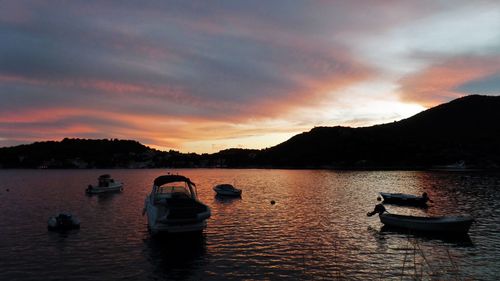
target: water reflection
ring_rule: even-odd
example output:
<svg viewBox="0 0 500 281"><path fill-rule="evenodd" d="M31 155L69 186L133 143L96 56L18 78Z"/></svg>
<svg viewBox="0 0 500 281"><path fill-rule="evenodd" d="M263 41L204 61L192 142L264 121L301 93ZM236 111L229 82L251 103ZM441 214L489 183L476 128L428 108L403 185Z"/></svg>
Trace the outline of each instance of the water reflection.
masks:
<svg viewBox="0 0 500 281"><path fill-rule="evenodd" d="M65 238L67 238L71 236L71 235L75 235L80 232L80 229L71 229L67 230L63 230L51 231L47 231L47 233L49 237L50 240L56 242L63 242Z"/></svg>
<svg viewBox="0 0 500 281"><path fill-rule="evenodd" d="M368 226L367 231L369 234L373 236L375 241L377 244L377 248L378 252L386 252L388 248L387 238L386 235L387 233L382 232L380 229L377 229L370 226Z"/></svg>
<svg viewBox="0 0 500 281"><path fill-rule="evenodd" d="M213 214L203 237L151 237L147 232L146 219L141 214L145 197L150 191L151 181L164 172L159 169L101 171L113 173L127 184L127 189L121 193L84 196L82 183L95 179L96 170L62 171L23 171L0 170L1 193L0 212L0 280L163 280L167 279L208 280L336 280L410 280L401 276L404 261L414 248L412 242L416 241L430 263L437 262L433 269L439 271L449 265L450 256L461 271L459 276L464 280L497 280L499 275L500 246L500 175L389 171L345 171L193 169L174 171L192 178L197 184L200 200L209 204ZM455 239L422 236L386 229L378 219L366 217L366 213L378 203L375 199L380 191L416 194L427 192L434 202L427 210L390 205L389 211L400 214L427 216L469 214L478 220L470 229L470 237ZM48 232L46 223L48 217L63 210L70 211L82 220L82 230L63 234ZM213 184L235 181L244 191L244 198L214 198ZM426 280L455 280L454 274L440 279L432 277Z"/></svg>
<svg viewBox="0 0 500 281"><path fill-rule="evenodd" d="M242 198L240 197L236 197L230 196L232 197L227 196L223 196L216 194L214 197L215 201L218 203L225 204L229 204L233 202L242 200Z"/></svg>
<svg viewBox="0 0 500 281"><path fill-rule="evenodd" d="M199 274L199 266L203 264L203 258L206 254L206 238L204 234L195 233L191 234L161 234L149 237L144 239L146 258L151 264L153 268L152 272L156 277L183 280L190 279L198 279L196 275Z"/></svg>
<svg viewBox="0 0 500 281"><path fill-rule="evenodd" d="M95 195L93 196L97 197L97 202L102 203L107 203L115 199L115 197L119 196L119 193L115 192L110 192L108 193L103 193Z"/></svg>

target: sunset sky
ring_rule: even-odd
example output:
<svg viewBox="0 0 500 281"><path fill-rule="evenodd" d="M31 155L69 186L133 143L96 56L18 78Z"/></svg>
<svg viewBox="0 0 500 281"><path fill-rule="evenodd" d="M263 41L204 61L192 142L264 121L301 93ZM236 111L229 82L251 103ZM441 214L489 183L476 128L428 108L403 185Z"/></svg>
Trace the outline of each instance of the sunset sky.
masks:
<svg viewBox="0 0 500 281"><path fill-rule="evenodd" d="M273 146L296 134L318 126L363 126L403 119L435 105L469 94L500 95L500 1L231 1L0 1L0 147L46 140L60 140L66 137L132 139L161 150L175 149L184 152L214 152L231 147L262 148Z"/></svg>

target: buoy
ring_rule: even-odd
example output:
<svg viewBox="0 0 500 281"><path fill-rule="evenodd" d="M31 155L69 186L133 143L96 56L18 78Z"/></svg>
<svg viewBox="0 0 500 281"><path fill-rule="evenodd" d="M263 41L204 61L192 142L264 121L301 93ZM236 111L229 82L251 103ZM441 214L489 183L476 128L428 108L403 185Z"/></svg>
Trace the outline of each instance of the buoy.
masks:
<svg viewBox="0 0 500 281"><path fill-rule="evenodd" d="M273 205L276 203L274 202L276 201L272 200L269 202Z"/></svg>
<svg viewBox="0 0 500 281"><path fill-rule="evenodd" d="M11 190L8 188L5 190L8 192Z"/></svg>

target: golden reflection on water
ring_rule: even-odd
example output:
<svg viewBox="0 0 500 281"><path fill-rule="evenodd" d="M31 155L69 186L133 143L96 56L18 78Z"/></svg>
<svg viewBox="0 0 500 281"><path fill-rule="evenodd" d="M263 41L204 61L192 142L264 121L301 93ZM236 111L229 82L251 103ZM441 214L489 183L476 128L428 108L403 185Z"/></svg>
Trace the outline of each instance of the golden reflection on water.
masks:
<svg viewBox="0 0 500 281"><path fill-rule="evenodd" d="M150 237L146 227L146 219L141 215L144 199L155 177L165 174L167 170L154 169L148 170L20 171L0 171L0 179L11 192L2 193L0 223L3 245L0 249L0 256L7 256L13 248L21 258L6 262L0 276L1 280L28 279L37 275L32 270L48 278L62 278L73 270L78 271L79 276L89 280L103 278L110 280L122 278L149 279L202 279L206 280L235 279L299 279L400 280L402 272L406 274L402 263L416 242L427 258L439 268L449 265L451 257L460 270L461 278L495 280L500 271L496 266L500 260L500 249L499 226L500 195L497 191L500 186L499 175L401 171L269 170L261 169L188 169L167 171L187 176L196 183L200 200L210 206L212 214L202 238L193 240L167 241ZM387 209L394 213L417 215L471 214L479 221L472 226L469 240L419 236L383 228L377 216L367 217L366 212L374 209L380 191L416 194L427 192L433 201L427 209L411 208L388 205ZM48 217L62 210L69 210L79 215L83 227L76 233L61 237L47 234L45 222ZM102 196L84 196L84 188L102 173L109 173L125 183L124 192ZM230 183L243 190L242 198L217 198L211 187L221 183ZM43 263L34 263L33 254L46 257ZM87 265L87 271L79 271L82 264ZM25 223L18 224L19 217L25 218ZM442 279L453 276L446 272ZM21 268L29 268L21 274Z"/></svg>

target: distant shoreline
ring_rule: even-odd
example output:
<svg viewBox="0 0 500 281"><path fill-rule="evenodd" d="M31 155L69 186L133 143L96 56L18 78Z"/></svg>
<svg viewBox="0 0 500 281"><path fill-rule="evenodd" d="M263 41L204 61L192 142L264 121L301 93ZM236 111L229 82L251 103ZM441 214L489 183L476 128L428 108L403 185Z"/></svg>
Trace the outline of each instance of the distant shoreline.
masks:
<svg viewBox="0 0 500 281"><path fill-rule="evenodd" d="M163 168L167 167L186 168L245 168L268 169L318 169L341 170L430 170L453 171L500 170L500 122L491 122L491 120L500 120L500 97L470 95L432 108L405 119L391 123L355 128L338 126L332 127L317 127L292 137L288 140L275 146L261 150L236 148L223 150L212 154L182 153L174 150L166 151L155 150L134 140L66 138L60 141L46 141L12 147L0 148L0 168Z"/></svg>
<svg viewBox="0 0 500 281"><path fill-rule="evenodd" d="M483 172L500 172L500 168L476 168L454 169L435 168L415 167L381 167L365 168L343 167L294 167L290 166L286 167L256 166L250 166L246 167L150 167L140 168L118 167L79 168L70 167L66 168L61 167L47 168L23 168L19 167L15 168L0 168L0 170L36 170L40 171L47 170L150 170L159 170L170 169L174 170L181 169L212 169L235 170L255 169L258 170L317 170L340 171L405 171L428 172L447 172L460 173Z"/></svg>

